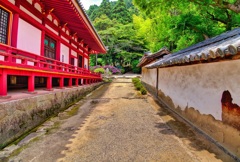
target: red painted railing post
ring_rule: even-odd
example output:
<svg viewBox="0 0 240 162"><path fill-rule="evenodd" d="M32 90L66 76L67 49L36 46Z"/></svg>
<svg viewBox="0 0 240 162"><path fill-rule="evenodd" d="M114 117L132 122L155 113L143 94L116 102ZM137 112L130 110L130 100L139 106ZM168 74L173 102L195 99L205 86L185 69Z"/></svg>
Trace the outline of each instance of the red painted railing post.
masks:
<svg viewBox="0 0 240 162"><path fill-rule="evenodd" d="M28 77L28 92L34 92L35 88L35 77L36 76L32 75Z"/></svg>
<svg viewBox="0 0 240 162"><path fill-rule="evenodd" d="M5 70L3 69L1 69L0 80L1 85L0 88L0 96L7 96L7 74Z"/></svg>
<svg viewBox="0 0 240 162"><path fill-rule="evenodd" d="M69 82L68 86L71 87L72 87L72 78L69 78Z"/></svg>
<svg viewBox="0 0 240 162"><path fill-rule="evenodd" d="M52 90L52 78L53 77L49 76L47 78L47 90Z"/></svg>
<svg viewBox="0 0 240 162"><path fill-rule="evenodd" d="M76 78L75 85L78 86L79 84L79 80L80 79Z"/></svg>

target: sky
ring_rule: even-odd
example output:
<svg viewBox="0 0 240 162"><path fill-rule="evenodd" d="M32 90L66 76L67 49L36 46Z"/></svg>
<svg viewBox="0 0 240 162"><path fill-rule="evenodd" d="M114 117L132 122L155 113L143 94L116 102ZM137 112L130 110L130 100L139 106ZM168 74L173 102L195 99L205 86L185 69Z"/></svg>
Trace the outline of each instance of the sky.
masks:
<svg viewBox="0 0 240 162"><path fill-rule="evenodd" d="M102 0L81 0L81 2L86 10L88 10L90 5L94 5L95 4L99 6L101 4ZM112 1L117 1L115 0L109 0Z"/></svg>

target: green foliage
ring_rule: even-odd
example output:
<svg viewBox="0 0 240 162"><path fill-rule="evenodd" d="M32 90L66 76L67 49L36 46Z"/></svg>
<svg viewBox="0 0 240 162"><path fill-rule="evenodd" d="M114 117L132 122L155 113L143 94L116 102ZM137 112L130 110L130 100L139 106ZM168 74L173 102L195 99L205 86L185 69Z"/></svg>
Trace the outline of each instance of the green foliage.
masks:
<svg viewBox="0 0 240 162"><path fill-rule="evenodd" d="M139 60L134 60L131 62L132 70L134 73L140 73L141 72L141 68L137 67L137 66L139 62Z"/></svg>
<svg viewBox="0 0 240 162"><path fill-rule="evenodd" d="M125 0L118 0L112 11L113 15L112 13L112 17L116 19L116 21L117 19L119 23L126 24L132 22L132 18L128 9L127 10L126 5L124 1Z"/></svg>
<svg viewBox="0 0 240 162"><path fill-rule="evenodd" d="M95 73L99 73L104 74L105 72L104 68L98 68L94 70Z"/></svg>
<svg viewBox="0 0 240 162"><path fill-rule="evenodd" d="M123 74L125 73L125 69L123 68L120 69L122 75Z"/></svg>
<svg viewBox="0 0 240 162"><path fill-rule="evenodd" d="M98 10L98 16L105 15L106 15L110 18L111 18L112 12L112 7L109 1L110 0L103 0L101 4L100 5L99 9Z"/></svg>
<svg viewBox="0 0 240 162"><path fill-rule="evenodd" d="M140 91L142 95L146 95L147 93L147 91L143 86L140 90Z"/></svg>
<svg viewBox="0 0 240 162"><path fill-rule="evenodd" d="M136 89L141 92L142 96L143 95L147 94L147 91L142 84L139 78L132 78L132 81Z"/></svg>
<svg viewBox="0 0 240 162"><path fill-rule="evenodd" d="M139 82L140 82L140 79L138 78L132 78L132 83L133 81L134 85Z"/></svg>
<svg viewBox="0 0 240 162"><path fill-rule="evenodd" d="M139 60L143 54L146 50L144 36L136 34L138 33L136 29L133 24L132 14L134 13L137 14L137 9L133 5L131 0L119 0L114 2L109 2L109 0L103 0L100 6L97 8L94 6L89 8L87 12L90 16L93 22L95 27L104 43L108 48L107 54L97 56L97 64L96 61L96 57L91 56L90 63L92 66L97 65L106 65L121 66L121 69L127 69L127 67L131 67L131 62L135 60ZM97 13L97 17L94 16L95 13Z"/></svg>
<svg viewBox="0 0 240 162"><path fill-rule="evenodd" d="M138 73L140 72L140 68L136 67L138 61L142 56L145 51L150 51L155 52L164 46L168 47L173 52L177 51L224 32L240 26L240 8L237 4L238 0L227 0L223 1L209 0L138 0L119 0L115 1L103 0L100 6L91 6L87 12L104 43L108 48L107 54L103 55L97 55L98 59L92 56L90 64L93 65L107 65L120 66L128 70L130 66L133 72ZM228 5L236 6L236 9L232 9ZM235 10L238 8L239 12Z"/></svg>
<svg viewBox="0 0 240 162"><path fill-rule="evenodd" d="M141 14L133 17L134 26L138 31L138 36L145 36L145 40L147 43L147 48L154 52L159 50L162 46L166 46L172 51L177 51L204 40L214 36L218 35L227 30L230 30L240 25L240 15L226 8L219 3L224 1L206 0L184 0L180 1L174 0L133 0L133 2L139 9ZM230 1L226 1L226 3L233 3L237 1L232 0Z"/></svg>
<svg viewBox="0 0 240 162"><path fill-rule="evenodd" d="M139 90L143 87L142 86L141 82L139 82L135 84L136 89Z"/></svg>
<svg viewBox="0 0 240 162"><path fill-rule="evenodd" d="M92 20L96 20L94 19L100 15L98 15L98 11L99 7L96 5L91 5L87 11L87 15L88 14L90 19Z"/></svg>

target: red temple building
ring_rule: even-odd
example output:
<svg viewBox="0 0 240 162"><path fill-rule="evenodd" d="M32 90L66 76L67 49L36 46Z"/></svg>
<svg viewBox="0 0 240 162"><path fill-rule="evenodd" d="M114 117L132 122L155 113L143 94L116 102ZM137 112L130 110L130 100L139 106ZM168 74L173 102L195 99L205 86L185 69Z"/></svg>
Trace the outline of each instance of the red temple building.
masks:
<svg viewBox="0 0 240 162"><path fill-rule="evenodd" d="M49 91L53 87L76 86L85 84L89 84L101 81L101 76L89 71L89 54L106 53L106 49L104 45L90 21L83 8L79 0L0 0L0 96L7 96L8 90L19 88L27 88L29 92L34 92L36 87L44 87Z"/></svg>

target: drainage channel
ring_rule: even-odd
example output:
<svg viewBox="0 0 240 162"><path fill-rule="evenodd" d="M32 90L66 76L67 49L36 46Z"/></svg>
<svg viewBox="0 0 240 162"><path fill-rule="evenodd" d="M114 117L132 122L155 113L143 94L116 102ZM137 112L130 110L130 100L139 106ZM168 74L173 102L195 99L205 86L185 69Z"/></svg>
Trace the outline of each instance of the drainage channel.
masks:
<svg viewBox="0 0 240 162"><path fill-rule="evenodd" d="M60 142L70 138L74 132L82 127L87 119L91 114L97 104L108 101L110 99L104 99L98 98L91 99L92 95L95 96L94 92L92 92L71 106L66 109L65 111L61 112L56 116L54 116L47 120L46 121L30 131L26 133L21 137L10 144L2 150L0 152L0 161L9 161L9 158L18 154L22 151L21 150L25 149L29 146L28 145L38 141L40 140L38 139L45 140L46 135L48 135L52 133L60 132L64 132L65 136L66 139L61 139L61 137L58 137ZM105 88L100 88L105 86L102 86L95 90L101 90L97 93L102 93L101 89L107 89ZM97 96L98 97L101 94L97 94ZM70 123L72 124L68 124L68 122Z"/></svg>

